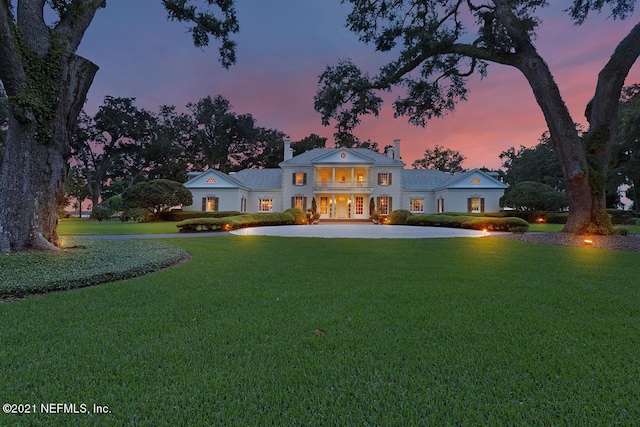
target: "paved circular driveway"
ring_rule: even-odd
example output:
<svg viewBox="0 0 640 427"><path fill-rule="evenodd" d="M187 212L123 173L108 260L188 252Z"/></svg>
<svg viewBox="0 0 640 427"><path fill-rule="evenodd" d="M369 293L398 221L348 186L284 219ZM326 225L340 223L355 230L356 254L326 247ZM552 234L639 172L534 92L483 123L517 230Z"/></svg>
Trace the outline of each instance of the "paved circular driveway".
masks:
<svg viewBox="0 0 640 427"><path fill-rule="evenodd" d="M437 238L460 237L481 237L487 235L483 231L436 227L409 226L395 225L377 225L370 223L338 223L335 224L299 225L285 226L271 226L247 228L231 231L231 234L243 236L249 235L293 237L345 238Z"/></svg>

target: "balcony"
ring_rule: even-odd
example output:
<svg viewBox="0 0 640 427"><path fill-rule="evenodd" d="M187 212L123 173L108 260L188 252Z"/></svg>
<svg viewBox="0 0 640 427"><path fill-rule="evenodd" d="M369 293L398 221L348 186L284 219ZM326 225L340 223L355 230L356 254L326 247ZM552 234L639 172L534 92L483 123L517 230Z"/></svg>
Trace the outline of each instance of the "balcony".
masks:
<svg viewBox="0 0 640 427"><path fill-rule="evenodd" d="M334 181L329 180L327 181L315 181L314 191L319 192L333 191L348 192L355 192L353 191L368 193L372 192L371 182L367 180L367 181L338 180Z"/></svg>

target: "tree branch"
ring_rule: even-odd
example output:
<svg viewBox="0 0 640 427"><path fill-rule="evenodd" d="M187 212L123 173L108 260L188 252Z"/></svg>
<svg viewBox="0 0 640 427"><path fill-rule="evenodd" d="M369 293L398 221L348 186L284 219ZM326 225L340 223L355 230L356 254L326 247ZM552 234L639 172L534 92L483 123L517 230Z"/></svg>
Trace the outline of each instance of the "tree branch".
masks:
<svg viewBox="0 0 640 427"><path fill-rule="evenodd" d="M20 0L17 5L17 25L28 47L40 56L44 56L50 47L50 43L49 34L50 30L44 21L43 10L45 4L45 0Z"/></svg>
<svg viewBox="0 0 640 427"><path fill-rule="evenodd" d="M26 74L24 70L23 62L18 50L17 43L14 32L15 25L13 16L10 10L11 2L7 0L0 2L0 78L6 91L7 95L12 96L23 91L26 86L27 82Z"/></svg>
<svg viewBox="0 0 640 427"><path fill-rule="evenodd" d="M53 31L56 36L58 36L60 41L64 44L67 51L73 53L76 51L87 29L91 23L98 8L106 7L106 0L73 0L70 4Z"/></svg>
<svg viewBox="0 0 640 427"><path fill-rule="evenodd" d="M620 41L610 59L600 72L594 96L587 109L586 117L591 126L595 127L612 124L616 120L619 103L620 94L626 78L630 70L640 55L640 24L638 22L625 38Z"/></svg>

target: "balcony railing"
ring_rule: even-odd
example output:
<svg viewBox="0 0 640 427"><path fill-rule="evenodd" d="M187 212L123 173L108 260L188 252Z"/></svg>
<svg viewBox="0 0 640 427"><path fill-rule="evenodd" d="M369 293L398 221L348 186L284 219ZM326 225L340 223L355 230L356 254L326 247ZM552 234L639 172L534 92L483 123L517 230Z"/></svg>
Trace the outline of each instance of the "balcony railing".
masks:
<svg viewBox="0 0 640 427"><path fill-rule="evenodd" d="M367 188L371 186L371 182L367 180L368 181L335 180L337 181L316 181L315 186L317 188Z"/></svg>

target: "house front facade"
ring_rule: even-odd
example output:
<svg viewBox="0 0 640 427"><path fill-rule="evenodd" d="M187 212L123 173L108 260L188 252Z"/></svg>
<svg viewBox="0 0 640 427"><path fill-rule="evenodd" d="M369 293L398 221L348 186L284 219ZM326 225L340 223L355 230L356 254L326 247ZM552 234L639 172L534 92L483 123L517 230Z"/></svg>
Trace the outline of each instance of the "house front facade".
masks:
<svg viewBox="0 0 640 427"><path fill-rule="evenodd" d="M400 159L400 141L395 139L393 148L384 154L361 148L316 148L293 157L289 142L285 141L285 160L275 169L247 169L234 173L227 174L214 170L189 173L190 179L183 185L192 192L194 203L190 206L183 206L184 211L221 211L260 212L283 211L294 206L305 211L310 208L314 199L322 219L349 220L365 220L369 218L371 206L382 215L386 215L397 209L405 209L415 213L465 212L499 212L499 199L504 193L506 186L489 174L477 169L454 174L433 170L405 169L405 165Z"/></svg>

